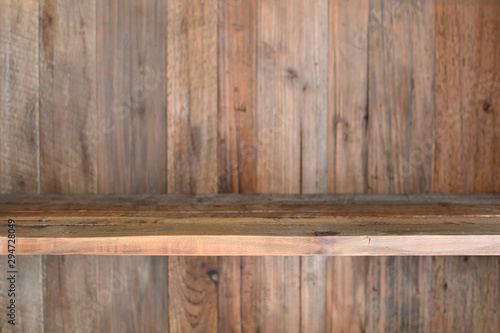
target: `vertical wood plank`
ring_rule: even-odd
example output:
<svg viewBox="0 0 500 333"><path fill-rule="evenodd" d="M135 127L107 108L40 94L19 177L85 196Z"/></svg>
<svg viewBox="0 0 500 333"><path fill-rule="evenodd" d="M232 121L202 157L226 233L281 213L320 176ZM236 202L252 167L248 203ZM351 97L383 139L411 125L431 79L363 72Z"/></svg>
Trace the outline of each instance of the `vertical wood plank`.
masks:
<svg viewBox="0 0 500 333"><path fill-rule="evenodd" d="M170 0L168 4L168 130L168 193L216 193L218 189L218 127L217 123L218 103L218 52L218 0L203 1L197 0L190 1ZM172 332L216 332L218 328L217 296L218 266L216 257L171 257L169 269L169 322Z"/></svg>
<svg viewBox="0 0 500 333"><path fill-rule="evenodd" d="M39 134L39 121L38 92L39 88L38 61L39 10L38 1L18 1L0 0L0 7L0 85L0 193L40 193ZM7 323L7 317L4 310L0 320L1 332L44 332L43 305L44 298L43 285L43 256L24 256L17 258L16 303L16 321L14 326ZM6 292L9 288L9 281L2 277L0 284L0 306L5 310L10 300ZM8 269L6 256L0 256L0 270L5 273Z"/></svg>
<svg viewBox="0 0 500 333"><path fill-rule="evenodd" d="M87 1L78 1L70 4L54 0L45 0L40 3L41 16L40 53L40 142L43 167L42 185L44 193L97 193L97 149L98 143L94 140L96 132L96 9L95 3Z"/></svg>
<svg viewBox="0 0 500 333"><path fill-rule="evenodd" d="M498 55L500 51L500 4L496 1L489 0L477 2L458 0L454 1L437 1L436 14L436 120L435 124L436 140L436 149L434 157L434 192L496 192L500 191L500 119L496 115L500 105L500 65L498 61Z"/></svg>
<svg viewBox="0 0 500 333"><path fill-rule="evenodd" d="M258 332L300 332L301 327L300 322L300 257L256 257L255 272L256 270L255 311L256 320L255 327Z"/></svg>
<svg viewBox="0 0 500 333"><path fill-rule="evenodd" d="M256 193L256 144L255 140L256 94L256 0L244 1L233 1L219 0L219 47L218 51L219 57L219 116L218 120L219 142L219 192L240 193ZM220 332L255 332L254 299L253 291L255 275L253 258L218 257L219 277L218 292L219 296L218 311L218 328Z"/></svg>
<svg viewBox="0 0 500 333"><path fill-rule="evenodd" d="M367 135L368 141L368 191L375 193L417 193L432 190L432 173L434 94L433 88L434 70L434 31L435 5L434 1L409 1L371 0L369 16L368 89L369 106ZM427 258L383 257L378 258L370 257L367 261L366 294L367 308L366 331L422 331L428 320L426 308L429 297L431 268Z"/></svg>
<svg viewBox="0 0 500 333"><path fill-rule="evenodd" d="M167 189L167 116L166 80L167 62L167 4L162 1L129 0L125 1L107 0L97 2L97 26L98 91L97 95L98 127L94 140L99 143L98 160L98 192L103 193L165 193ZM98 267L99 271L98 306L101 317L100 330L108 332L138 331L145 332L168 332L168 270L166 257L99 257Z"/></svg>
<svg viewBox="0 0 500 333"><path fill-rule="evenodd" d="M301 146L301 193L309 194L313 193L326 193L328 189L328 90L329 48L329 2L321 0L313 2L307 1L293 2L299 13L294 29L298 30L297 41L290 40L290 50L294 53L299 84L303 86L299 91L300 97L299 104L294 106L298 108L298 112L301 116L301 127L300 132L295 135L300 136ZM326 328L326 257L300 257L300 316L301 332L324 332Z"/></svg>
<svg viewBox="0 0 500 333"><path fill-rule="evenodd" d="M412 1L396 2L389 0L370 0L369 35L369 108L368 131L368 191L378 193L413 193L431 190L433 136L432 130L433 126L434 95L433 90L434 64L434 1Z"/></svg>
<svg viewBox="0 0 500 333"><path fill-rule="evenodd" d="M330 257L327 263L327 309L326 332L366 332L366 327L365 311L366 301L365 291L367 262L366 258L347 257Z"/></svg>
<svg viewBox="0 0 500 333"><path fill-rule="evenodd" d="M45 285L44 323L46 332L84 332L93 331L95 332L100 330L100 319L99 310L96 304L99 304L97 294L99 279L98 261L96 256L47 256L45 262L45 268L46 272Z"/></svg>
<svg viewBox="0 0 500 333"><path fill-rule="evenodd" d="M265 1L259 0L257 6L257 112L256 116L258 145L257 154L257 193L301 193L301 108L304 104L302 91L306 74L298 71L299 59L295 54L303 49L298 43L300 36L300 29L296 29L303 18L300 3L292 1Z"/></svg>
<svg viewBox="0 0 500 333"><path fill-rule="evenodd" d="M94 140L99 141L98 168L98 192L103 193L165 193L167 189L167 130L166 70L167 44L167 7L164 1L151 1L131 0L123 1L107 0L97 2L98 17L97 48L98 70L98 130Z"/></svg>
<svg viewBox="0 0 500 333"><path fill-rule="evenodd" d="M168 193L216 193L218 189L217 124L217 98L218 94L217 81L217 25L218 11L217 0L204 1L198 0L190 1L170 0L168 4L168 50L167 54L168 64Z"/></svg>
<svg viewBox="0 0 500 333"><path fill-rule="evenodd" d="M361 193L367 190L367 140L366 136L368 116L368 35L369 1L364 0L354 1L329 1L329 39L330 43L329 66L328 145L328 192L333 193ZM326 264L327 275L326 308L326 332L364 332L366 327L365 309L366 303L365 291L367 262L365 258L351 257L328 257Z"/></svg>
<svg viewBox="0 0 500 333"><path fill-rule="evenodd" d="M255 140L256 94L256 0L244 1L235 1L219 0L219 145L219 191L237 193L255 193L256 181L256 144Z"/></svg>
<svg viewBox="0 0 500 333"><path fill-rule="evenodd" d="M0 51L0 78L1 82L0 99L0 147L0 192L5 193L38 193L40 189L39 178L39 119L38 96L39 81L38 68L38 1L25 1L21 2L2 0L0 35L2 47Z"/></svg>
<svg viewBox="0 0 500 333"><path fill-rule="evenodd" d="M71 4L50 0L40 2L41 19L40 48L40 147L43 168L42 177L43 193L97 193L97 143L93 141L96 130L96 8L95 3L80 1ZM99 310L95 305L97 301L98 271L97 256L47 256L45 260L45 301L44 322L46 331L98 331L100 326Z"/></svg>
<svg viewBox="0 0 500 333"><path fill-rule="evenodd" d="M366 135L368 116L368 32L369 1L363 0L352 1L342 0L340 1L330 1L329 32L330 48L329 61L329 115L328 123L329 127L328 136L329 174L328 189L329 193L361 193L367 191L367 148Z"/></svg>

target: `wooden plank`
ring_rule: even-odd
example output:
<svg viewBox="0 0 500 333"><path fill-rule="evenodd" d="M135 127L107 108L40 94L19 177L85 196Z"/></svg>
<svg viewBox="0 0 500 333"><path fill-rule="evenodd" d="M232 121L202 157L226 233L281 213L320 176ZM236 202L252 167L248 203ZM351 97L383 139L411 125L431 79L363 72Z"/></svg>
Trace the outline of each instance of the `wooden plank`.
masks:
<svg viewBox="0 0 500 333"><path fill-rule="evenodd" d="M361 193L367 191L367 139L366 134L368 122L368 39L369 1L363 0L350 1L345 0L330 1L329 31L330 51L329 73L328 138L328 192L333 193Z"/></svg>
<svg viewBox="0 0 500 333"><path fill-rule="evenodd" d="M433 136L429 131L433 126L434 94L433 89L434 63L434 1L414 1L396 2L388 0L370 0L369 37L369 90L368 149L368 191L376 193L416 193L428 191L432 188L432 168Z"/></svg>
<svg viewBox="0 0 500 333"><path fill-rule="evenodd" d="M459 0L453 1L440 1L436 5L436 118L434 129L436 136L436 151L434 157L434 192L500 192L500 135L498 131L500 120L494 114L500 104L500 67L496 56L500 50L500 24L498 18L500 11L499 2L489 0L477 2Z"/></svg>
<svg viewBox="0 0 500 333"><path fill-rule="evenodd" d="M255 260L256 282L255 299L255 327L258 332L299 332L301 328L300 321L300 257L284 257L272 256L270 257L257 257Z"/></svg>
<svg viewBox="0 0 500 333"><path fill-rule="evenodd" d="M1 86L0 95L0 116L2 120L0 126L0 179L1 193L38 193L40 189L39 178L39 119L38 96L39 81L38 72L38 1L27 1L20 3L14 1L2 0L0 35L2 46L0 53L1 60L0 73Z"/></svg>
<svg viewBox="0 0 500 333"><path fill-rule="evenodd" d="M219 192L246 193L255 193L256 183L256 144L255 140L256 122L256 6L256 0L244 1L233 1L219 0L219 7L219 157Z"/></svg>
<svg viewBox="0 0 500 333"><path fill-rule="evenodd" d="M167 189L167 99L166 95L167 89L167 4L162 1L129 0L125 1L106 0L97 2L98 107L98 126L95 140L99 142L98 161L98 193L166 193ZM99 270L98 307L101 318L100 331L119 332L129 330L151 332L164 332L168 330L168 295L167 258L100 257L98 263Z"/></svg>
<svg viewBox="0 0 500 333"><path fill-rule="evenodd" d="M168 193L217 193L218 187L218 93L218 0L203 1L199 0L189 1L174 0L168 2L168 61L168 150ZM217 282L218 268L217 258L203 257L193 258L173 257L169 270L169 324L172 331L201 332L216 332L218 328ZM197 255L206 255L202 251Z"/></svg>
<svg viewBox="0 0 500 333"><path fill-rule="evenodd" d="M259 0L257 4L257 110L256 118L257 138L257 193L301 193L301 187L301 119L301 111L304 106L302 89L305 83L302 78L303 72L298 73L299 57L295 54L303 48L298 44L300 33L296 26L302 23L302 4L292 1L265 1Z"/></svg>
<svg viewBox="0 0 500 333"><path fill-rule="evenodd" d="M42 12L40 64L40 147L43 166L42 184L44 193L97 193L97 148L99 143L95 141L97 128L96 99L96 15L95 4L82 1L75 2L71 5L53 0L41 1L40 8Z"/></svg>
<svg viewBox="0 0 500 333"><path fill-rule="evenodd" d="M97 193L97 142L93 141L96 133L96 5L80 1L71 6L58 1L42 1L39 6L42 13L40 64L40 148L43 165L42 184L44 193ZM45 293L44 330L49 331L97 331L100 327L100 318L99 309L95 307L97 300L99 273L96 256L46 256L45 261Z"/></svg>
<svg viewBox="0 0 500 333"><path fill-rule="evenodd" d="M99 193L165 193L167 189L167 157L165 153L167 148L166 76L167 38L167 5L160 1L129 0L125 2L110 0L98 2L97 35L98 91L97 95L98 129L93 139L99 143L98 160L98 172L99 176L98 189Z"/></svg>
<svg viewBox="0 0 500 333"><path fill-rule="evenodd" d="M39 85L38 66L39 5L37 1L17 1L1 0L0 8L0 81L0 193L40 193L39 134L39 119L38 96ZM16 315L15 326L8 324L6 315L0 316L0 326L3 332L43 332L44 323L43 308L43 267L42 256L28 256L26 257L17 257L16 293L15 297L16 307ZM0 281L0 306L6 310L9 300L7 291L10 287L10 282L4 278ZM0 268L3 273L8 271L7 256L0 256ZM7 250L7 243L1 245Z"/></svg>
<svg viewBox="0 0 500 333"><path fill-rule="evenodd" d="M168 147L167 151L168 159L168 193L216 193L218 189L217 124L217 98L218 94L217 81L217 7L217 0L212 0L205 2L200 0L188 1L173 0L168 2L168 50L167 54L168 70Z"/></svg>
<svg viewBox="0 0 500 333"><path fill-rule="evenodd" d="M326 332L366 332L366 321L365 317L366 295L365 291L367 262L366 258L349 257L334 257L328 258L327 267L327 307Z"/></svg>
<svg viewBox="0 0 500 333"><path fill-rule="evenodd" d="M475 205L462 204L430 205L409 204L361 205L307 204L229 205L146 205L129 197L128 204L79 204L77 199L74 204L26 204L19 200L15 203L0 204L0 218L6 220L12 218L16 221L19 240L23 245L19 253L152 254L216 254L220 255L285 254L301 255L308 254L340 254L344 255L381 254L488 254L493 255L499 251L498 240L500 236L500 198L496 195L496 200L484 205L476 201ZM104 248L99 247L108 242ZM6 242L5 236L1 241Z"/></svg>

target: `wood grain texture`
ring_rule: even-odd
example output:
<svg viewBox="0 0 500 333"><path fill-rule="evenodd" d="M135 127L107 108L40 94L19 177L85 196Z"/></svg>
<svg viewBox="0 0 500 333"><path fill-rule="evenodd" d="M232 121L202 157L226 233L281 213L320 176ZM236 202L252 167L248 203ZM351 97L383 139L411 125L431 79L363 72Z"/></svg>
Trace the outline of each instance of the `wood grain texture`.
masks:
<svg viewBox="0 0 500 333"><path fill-rule="evenodd" d="M434 69L434 1L411 1L397 2L386 0L370 0L369 30L369 103L368 138L368 191L374 193L416 193L430 191L432 187L432 170L434 99L433 85Z"/></svg>
<svg viewBox="0 0 500 333"><path fill-rule="evenodd" d="M44 328L46 332L79 332L98 331L101 329L99 308L95 306L99 301L97 293L99 282L99 269L96 256L47 256L45 262L46 275L44 288L45 288L44 312L45 324Z"/></svg>
<svg viewBox="0 0 500 333"><path fill-rule="evenodd" d="M147 256L128 257L100 256L99 261L99 279L95 280L99 283L97 306L101 315L101 325L98 331L107 332L125 332L129 331L140 332L169 332L168 307L168 269L166 257L153 257Z"/></svg>
<svg viewBox="0 0 500 333"><path fill-rule="evenodd" d="M328 113L328 192L333 193L362 193L367 191L367 139L366 135L368 122L368 47L369 1L363 0L351 1L345 0L329 1L329 90Z"/></svg>
<svg viewBox="0 0 500 333"><path fill-rule="evenodd" d="M330 257L327 262L327 293L326 332L366 332L366 282L366 271L367 263L366 258L348 257Z"/></svg>
<svg viewBox="0 0 500 333"><path fill-rule="evenodd" d="M432 283L430 291L431 297L429 304L429 331L436 332L451 332L468 331L491 332L497 331L500 324L500 319L498 315L498 305L500 297L499 283L500 279L500 262L498 257L432 257Z"/></svg>
<svg viewBox="0 0 500 333"><path fill-rule="evenodd" d="M42 183L43 193L97 193L97 156L98 142L94 141L97 125L96 84L96 5L90 2L80 1L71 5L58 1L49 0L40 2L41 19L40 74L40 149L42 166ZM95 305L98 300L99 272L97 256L46 256L45 261L45 292L44 329L48 332L58 331L63 332L98 331L100 327L100 311Z"/></svg>
<svg viewBox="0 0 500 333"><path fill-rule="evenodd" d="M39 9L37 1L17 1L1 0L0 6L0 85L0 193L40 193L39 138L39 111L38 102L39 92L38 59ZM17 257L16 304L16 326L8 325L6 315L0 316L0 327L2 332L42 332L44 327L43 306L44 299L43 284L43 256ZM0 306L5 310L10 299L6 293L11 284L3 277L0 283ZM7 256L0 256L0 270L7 273Z"/></svg>
<svg viewBox="0 0 500 333"><path fill-rule="evenodd" d="M1 60L0 73L1 86L0 95L0 154L0 192L5 193L38 193L40 189L39 178L39 121L38 94L39 88L38 63L38 1L24 1L20 3L15 1L3 0L0 3L2 9L0 29L0 39L2 46L0 53Z"/></svg>
<svg viewBox="0 0 500 333"><path fill-rule="evenodd" d="M217 258L213 257L172 257L169 263L169 304L170 330L173 332L218 332L217 309L217 294L218 272Z"/></svg>
<svg viewBox="0 0 500 333"><path fill-rule="evenodd" d="M98 192L103 193L165 193L167 189L167 130L166 66L167 50L167 5L161 1L143 1L139 0L117 1L110 0L97 2L97 38L98 90L97 96L98 128L92 139L99 144L98 157Z"/></svg>
<svg viewBox="0 0 500 333"><path fill-rule="evenodd" d="M218 189L218 179L217 102L218 94L217 63L218 31L217 27L218 7L218 0L203 1L199 0L190 1L170 0L168 4L168 28L167 32L168 46L167 58L168 66L168 147L167 151L168 159L168 193L216 193Z"/></svg>
<svg viewBox="0 0 500 333"><path fill-rule="evenodd" d="M298 72L299 58L297 54L303 48L299 45L300 31L294 27L301 24L301 10L301 2L287 1L257 1L257 113L256 117L257 137L257 193L301 193L301 110L303 106L302 81L302 73Z"/></svg>
<svg viewBox="0 0 500 333"><path fill-rule="evenodd" d="M498 19L500 12L500 3L489 0L477 2L459 0L455 1L436 1L436 120L434 129L436 133L436 151L434 157L434 192L500 192L500 136L498 132L500 121L498 114L500 102L500 66L496 58L500 51L500 23Z"/></svg>
<svg viewBox="0 0 500 333"><path fill-rule="evenodd" d="M166 193L167 189L167 61L167 3L160 1L131 0L123 1L97 1L97 32L98 92L97 96L98 126L93 139L99 143L98 158L98 193ZM100 330L108 332L122 332L126 330L150 332L168 332L168 293L167 258L101 257L98 262L99 270L98 307L101 318Z"/></svg>
<svg viewBox="0 0 500 333"><path fill-rule="evenodd" d="M86 1L78 1L71 5L55 0L47 0L40 3L41 16L40 77L40 146L43 169L42 183L43 193L97 193L97 154L98 142L94 142L97 127L96 86L96 4Z"/></svg>
<svg viewBox="0 0 500 333"><path fill-rule="evenodd" d="M274 256L270 257L257 257L255 261L256 280L255 301L255 327L258 332L300 332L300 257L281 257Z"/></svg>
<svg viewBox="0 0 500 333"><path fill-rule="evenodd" d="M255 135L256 129L256 27L256 0L244 1L235 1L219 0L219 70L218 74L219 84L219 116L218 120L219 132L219 192L246 193L255 193L256 183L256 155L257 151Z"/></svg>
<svg viewBox="0 0 500 333"><path fill-rule="evenodd" d="M218 59L218 0L202 1L168 1L168 124L168 193L216 193L218 189ZM169 273L169 318L171 331L204 332L216 332L218 327L217 285L212 279L217 278L218 270L217 259L208 257L188 258L179 257L172 258Z"/></svg>

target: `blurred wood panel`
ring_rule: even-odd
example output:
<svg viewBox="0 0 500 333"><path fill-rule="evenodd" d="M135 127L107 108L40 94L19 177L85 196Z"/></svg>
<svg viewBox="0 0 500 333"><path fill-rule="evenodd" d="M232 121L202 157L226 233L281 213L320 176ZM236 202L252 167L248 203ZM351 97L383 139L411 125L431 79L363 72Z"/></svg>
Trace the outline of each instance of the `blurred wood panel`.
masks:
<svg viewBox="0 0 500 333"><path fill-rule="evenodd" d="M438 0L436 7L436 77L435 81L436 97L436 119L434 129L436 136L436 150L434 156L434 192L500 192L500 118L497 114L500 106L500 64L497 57L500 52L500 2L492 0L487 0L478 2L459 0L450 1Z"/></svg>
<svg viewBox="0 0 500 333"><path fill-rule="evenodd" d="M37 1L18 1L0 0L0 168L0 193L40 193L39 122L39 64L38 51L39 23L38 25L39 9ZM43 278L44 265L42 256L24 256L16 258L17 272L15 301L16 305L16 317L15 326L8 324L7 310L2 311L0 318L0 328L2 332L42 332L44 327ZM0 256L0 269L4 277L0 281L0 307L5 310L10 301L8 294L10 284L6 277L8 269L6 256Z"/></svg>
<svg viewBox="0 0 500 333"><path fill-rule="evenodd" d="M128 0L124 1L107 0L97 2L97 127L94 139L98 144L98 193L166 193L167 189L167 77L167 4L161 1ZM100 331L107 332L133 331L138 332L168 332L168 289L167 258L127 257L98 257L98 273L97 306L101 319Z"/></svg>
<svg viewBox="0 0 500 333"><path fill-rule="evenodd" d="M168 150L168 193L218 193L218 155L218 0L200 1L168 0L168 50L167 54L168 70ZM216 257L173 257L170 261L169 274L169 325L172 332L218 332L218 262Z"/></svg>

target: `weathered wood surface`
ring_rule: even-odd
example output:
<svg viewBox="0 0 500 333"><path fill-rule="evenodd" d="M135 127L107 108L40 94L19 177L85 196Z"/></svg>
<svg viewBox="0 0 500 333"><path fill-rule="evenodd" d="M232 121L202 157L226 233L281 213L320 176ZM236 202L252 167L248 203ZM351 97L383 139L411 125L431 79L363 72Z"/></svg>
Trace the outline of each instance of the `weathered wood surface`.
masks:
<svg viewBox="0 0 500 333"><path fill-rule="evenodd" d="M17 2L1 0L0 47L0 191L6 193L139 193L219 192L344 193L499 192L500 142L498 138L499 68L499 0L406 1L386 0L338 0L322 1L272 3L258 0L179 1L69 2L50 0ZM167 257L22 256L19 331L122 331L126 326L138 331L165 331L169 325L186 331L211 330L243 332L291 330L299 317L301 330L337 332L404 331L444 332L453 331L496 331L499 324L499 257L348 257L340 256L297 258L246 257L189 258L167 269ZM208 288L204 294L191 287L198 283ZM1 316L1 331L9 330ZM69 297L66 292L76 288L80 291ZM138 308L131 305L138 298L142 300Z"/></svg>
<svg viewBox="0 0 500 333"><path fill-rule="evenodd" d="M301 203L287 204L286 196L235 195L211 196L194 204L190 201L179 202L179 198L196 198L196 196L176 196L160 195L160 200L150 196L108 196L108 203L99 202L99 197L85 196L65 196L64 200L74 199L71 203L58 204L45 197L3 196L14 203L7 204L0 201L0 219L14 219L20 245L19 254L103 254L258 255L302 255L323 254L360 255L473 254L494 255L500 252L500 195L461 196L433 195L435 200L446 204L419 204L419 201L429 201L429 195L411 197L392 195L378 196L386 204L369 204L369 196L350 196L364 200L363 204L338 204L339 199L334 195L319 195L311 197L315 203L311 204ZM453 204L453 197L468 201L468 204ZM295 202L307 202L307 197L292 196ZM24 203L31 200L43 201L35 204ZM268 203L270 198L279 203ZM169 204L158 205L159 200Z"/></svg>

